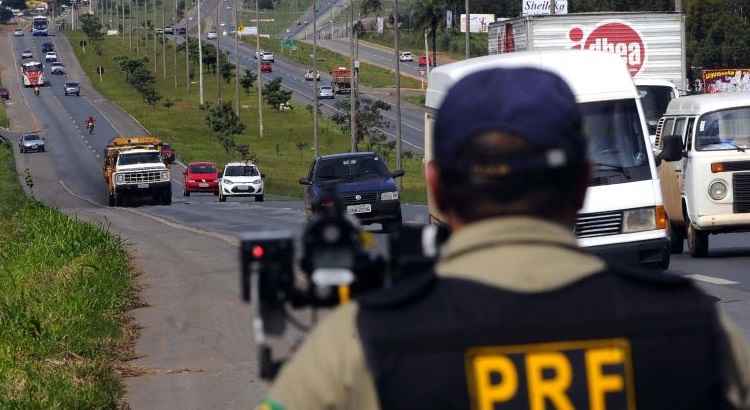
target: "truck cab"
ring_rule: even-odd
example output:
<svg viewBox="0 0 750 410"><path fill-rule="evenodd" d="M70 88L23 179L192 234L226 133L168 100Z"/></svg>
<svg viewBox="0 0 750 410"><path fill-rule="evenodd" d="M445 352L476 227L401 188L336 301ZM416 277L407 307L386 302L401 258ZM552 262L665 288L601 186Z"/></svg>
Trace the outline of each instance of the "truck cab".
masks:
<svg viewBox="0 0 750 410"><path fill-rule="evenodd" d="M155 201L163 205L170 205L172 200L171 183L171 176L160 151L162 141L153 137L119 137L112 140L105 150L104 176L107 187L108 202L110 206L119 206L132 197L150 197Z"/></svg>
<svg viewBox="0 0 750 410"><path fill-rule="evenodd" d="M503 67L534 67L554 72L567 81L576 96L583 118L583 129L588 141L589 160L592 165L592 175L584 206L580 211L574 229L579 245L608 260L623 264L637 265L661 270L667 268L670 260L669 241L665 230L667 221L664 209L654 155L648 140L648 133L639 96L625 63L617 56L599 52L565 50L567 51L518 52L476 58L437 67L431 71L426 97L425 132L425 161L430 162L432 155L432 138L435 114L449 88L460 79L469 74L480 70ZM431 221L440 222L442 218L428 194Z"/></svg>
<svg viewBox="0 0 750 410"><path fill-rule="evenodd" d="M709 236L715 234L750 231L750 154L747 150L750 146L750 93L724 93L689 96L672 101L660 123L656 139L657 151L664 160L660 166L664 199L670 223L670 232L674 252L681 252L686 238L689 252L693 257L707 256L709 249Z"/></svg>

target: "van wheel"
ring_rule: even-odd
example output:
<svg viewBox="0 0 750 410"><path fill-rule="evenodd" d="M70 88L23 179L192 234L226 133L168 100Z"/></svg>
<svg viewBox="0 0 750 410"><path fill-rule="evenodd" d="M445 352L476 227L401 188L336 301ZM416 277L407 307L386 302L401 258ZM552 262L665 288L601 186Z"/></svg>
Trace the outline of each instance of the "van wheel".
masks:
<svg viewBox="0 0 750 410"><path fill-rule="evenodd" d="M687 243L688 241L688 250L691 256L696 257L703 257L707 256L708 252L709 239L708 238L708 233L695 229L691 223L688 228Z"/></svg>
<svg viewBox="0 0 750 410"><path fill-rule="evenodd" d="M669 227L670 253L674 254L679 254L683 253L684 249L684 245L685 237L684 232L682 227L678 227L671 223L670 222Z"/></svg>
<svg viewBox="0 0 750 410"><path fill-rule="evenodd" d="M172 192L170 188L169 190L165 190L162 194L161 199L161 201L160 201L162 205L171 205L172 201Z"/></svg>

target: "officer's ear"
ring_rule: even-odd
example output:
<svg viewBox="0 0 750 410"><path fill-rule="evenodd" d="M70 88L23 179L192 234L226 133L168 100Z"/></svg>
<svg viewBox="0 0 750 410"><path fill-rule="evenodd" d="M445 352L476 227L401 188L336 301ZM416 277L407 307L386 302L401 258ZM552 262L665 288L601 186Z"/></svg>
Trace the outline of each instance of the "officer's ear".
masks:
<svg viewBox="0 0 750 410"><path fill-rule="evenodd" d="M441 186L440 173L439 169L434 161L429 161L425 167L425 178L428 190L428 196L429 194L440 212L445 212L444 203L445 200L442 194Z"/></svg>

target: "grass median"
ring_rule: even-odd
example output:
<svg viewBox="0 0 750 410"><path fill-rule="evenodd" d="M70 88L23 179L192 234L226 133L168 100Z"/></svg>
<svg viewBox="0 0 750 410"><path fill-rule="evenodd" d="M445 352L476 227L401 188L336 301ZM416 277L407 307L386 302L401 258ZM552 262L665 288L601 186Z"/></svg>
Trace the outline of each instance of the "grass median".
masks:
<svg viewBox="0 0 750 410"><path fill-rule="evenodd" d="M127 257L122 241L100 227L78 221L25 196L19 185L9 144L0 144L0 408L35 409L67 409L118 408L123 391L114 363L122 356L121 349L128 338L124 331L125 315L135 299Z"/></svg>
<svg viewBox="0 0 750 410"><path fill-rule="evenodd" d="M209 130L205 120L206 112L200 109L197 85L192 83L190 93L186 90L184 54L180 53L177 60L178 88L174 84L174 49L170 47L167 52L167 78L163 78L161 67L161 57L158 58L157 87L160 94L172 102L174 106L166 107L160 103L153 107L146 104L140 94L125 82L124 75L115 64L113 58L120 55L134 56L134 51L129 50L128 42L115 38L107 38L101 43L102 56L90 51L84 54L78 45L83 35L79 33L67 33L69 38L84 69L98 91L135 117L154 134L171 143L183 161L210 160L222 165L238 158L236 154L227 153ZM246 127L245 132L236 138L237 144L248 144L260 167L267 176L266 189L269 194L297 198L302 197L302 189L298 184L299 178L306 175L314 156L312 148L312 113L302 104L297 104L292 111L277 112L264 103L264 138L258 136L257 95L254 88L250 93L240 92L241 118ZM403 160L406 173L402 198L409 202L425 202L425 190L421 158ZM320 132L321 155L349 151L350 139L331 121L325 118L321 121ZM216 102L219 88L214 73L204 73L205 102ZM221 80L220 85L224 100L231 100L234 96L233 81L229 84ZM106 72L103 81L99 81L96 70L97 65L102 65ZM264 83L274 78L273 73L263 75ZM147 55L153 55L152 49L147 49ZM394 168L394 161L391 157L390 166Z"/></svg>

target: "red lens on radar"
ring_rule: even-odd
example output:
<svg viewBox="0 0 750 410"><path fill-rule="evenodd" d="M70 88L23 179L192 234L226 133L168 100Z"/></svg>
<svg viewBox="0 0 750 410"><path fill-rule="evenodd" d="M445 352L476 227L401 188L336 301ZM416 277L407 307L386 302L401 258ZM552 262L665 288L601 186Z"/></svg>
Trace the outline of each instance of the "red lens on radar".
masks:
<svg viewBox="0 0 750 410"><path fill-rule="evenodd" d="M251 252L252 256L257 259L261 259L264 255L265 251L263 247L259 245L256 245L252 247Z"/></svg>

